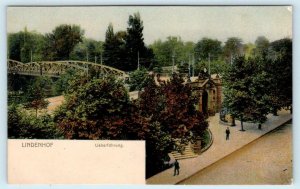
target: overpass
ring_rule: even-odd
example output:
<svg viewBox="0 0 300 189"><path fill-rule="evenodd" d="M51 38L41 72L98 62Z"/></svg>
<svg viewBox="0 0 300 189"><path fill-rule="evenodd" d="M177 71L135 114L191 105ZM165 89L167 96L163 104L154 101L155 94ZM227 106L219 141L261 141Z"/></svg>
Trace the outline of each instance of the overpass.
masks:
<svg viewBox="0 0 300 189"><path fill-rule="evenodd" d="M8 73L15 74L35 76L59 77L67 71L67 70L74 69L79 72L86 73L84 74L89 74L90 72L94 72L98 73L102 75L113 75L119 78L123 78L130 77L125 72L112 67L107 66L105 65L82 61L75 61L71 60L65 61L38 61L34 62L24 63L14 60L8 59L7 61Z"/></svg>

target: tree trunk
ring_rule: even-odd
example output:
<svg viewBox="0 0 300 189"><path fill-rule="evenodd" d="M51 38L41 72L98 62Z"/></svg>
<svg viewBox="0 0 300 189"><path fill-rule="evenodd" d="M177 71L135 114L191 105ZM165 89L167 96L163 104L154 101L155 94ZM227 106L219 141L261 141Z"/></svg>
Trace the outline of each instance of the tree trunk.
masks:
<svg viewBox="0 0 300 189"><path fill-rule="evenodd" d="M232 116L232 121L231 126L236 126L235 122L235 118L236 117Z"/></svg>
<svg viewBox="0 0 300 189"><path fill-rule="evenodd" d="M262 128L262 124L260 122L258 125L258 129L261 130Z"/></svg>
<svg viewBox="0 0 300 189"><path fill-rule="evenodd" d="M241 130L239 131L245 131L243 127L243 118L241 116L240 120L241 124Z"/></svg>
<svg viewBox="0 0 300 189"><path fill-rule="evenodd" d="M278 116L277 111L278 110L274 108L273 110L273 114L274 116Z"/></svg>

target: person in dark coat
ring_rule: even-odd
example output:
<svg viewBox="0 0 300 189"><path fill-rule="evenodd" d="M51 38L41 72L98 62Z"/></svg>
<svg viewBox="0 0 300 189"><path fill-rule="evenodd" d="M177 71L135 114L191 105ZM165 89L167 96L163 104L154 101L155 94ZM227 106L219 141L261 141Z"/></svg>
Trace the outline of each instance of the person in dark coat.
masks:
<svg viewBox="0 0 300 189"><path fill-rule="evenodd" d="M179 170L180 168L179 163L176 159L174 165L174 177L176 174L176 172L178 176L179 174Z"/></svg>
<svg viewBox="0 0 300 189"><path fill-rule="evenodd" d="M226 140L229 140L230 131L228 126L225 133L226 133Z"/></svg>

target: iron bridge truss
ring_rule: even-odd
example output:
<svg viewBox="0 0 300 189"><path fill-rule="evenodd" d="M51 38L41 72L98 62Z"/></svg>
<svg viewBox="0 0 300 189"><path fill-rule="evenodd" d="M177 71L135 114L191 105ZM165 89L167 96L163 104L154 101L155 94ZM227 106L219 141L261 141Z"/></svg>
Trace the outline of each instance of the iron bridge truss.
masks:
<svg viewBox="0 0 300 189"><path fill-rule="evenodd" d="M59 77L63 74L67 72L67 70L74 69L79 72L84 72L82 73L88 74L92 71L102 75L113 75L117 77L117 78L121 78L125 79L129 76L123 71L104 65L89 62L81 61L41 61L25 63L9 59L8 59L7 63L8 69L8 73L15 74L35 76Z"/></svg>

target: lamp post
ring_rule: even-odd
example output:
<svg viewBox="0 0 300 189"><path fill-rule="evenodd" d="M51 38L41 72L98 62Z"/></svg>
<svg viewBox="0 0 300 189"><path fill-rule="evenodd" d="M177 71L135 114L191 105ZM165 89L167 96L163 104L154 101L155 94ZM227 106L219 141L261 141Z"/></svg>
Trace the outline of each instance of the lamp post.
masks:
<svg viewBox="0 0 300 189"><path fill-rule="evenodd" d="M174 69L175 55L175 50L173 50L172 59L172 76L174 73Z"/></svg>

